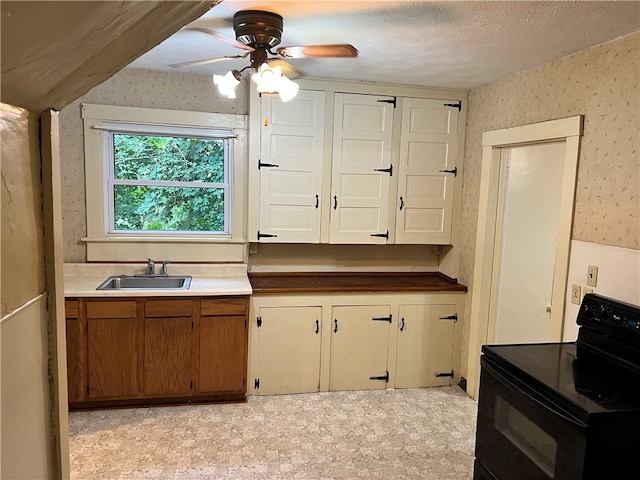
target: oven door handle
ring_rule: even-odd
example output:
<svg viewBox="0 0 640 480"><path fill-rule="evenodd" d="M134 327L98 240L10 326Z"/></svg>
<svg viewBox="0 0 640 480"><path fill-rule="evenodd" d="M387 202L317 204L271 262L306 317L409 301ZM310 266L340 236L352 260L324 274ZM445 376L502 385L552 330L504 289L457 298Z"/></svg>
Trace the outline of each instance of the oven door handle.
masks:
<svg viewBox="0 0 640 480"><path fill-rule="evenodd" d="M527 399L553 415L559 417L575 426L583 429L588 428L586 424L550 406L551 402L548 404L538 399L534 396L518 386L514 381L508 378L508 373L502 373L497 370L496 367L490 365L490 361L483 357L482 367L485 368L504 385L516 393L522 395Z"/></svg>

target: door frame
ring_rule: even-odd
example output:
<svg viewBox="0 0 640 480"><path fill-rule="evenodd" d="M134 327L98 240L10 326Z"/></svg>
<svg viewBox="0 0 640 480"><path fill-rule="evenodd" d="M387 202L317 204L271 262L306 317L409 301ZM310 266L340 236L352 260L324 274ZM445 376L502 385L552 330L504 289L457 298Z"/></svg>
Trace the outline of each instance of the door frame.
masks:
<svg viewBox="0 0 640 480"><path fill-rule="evenodd" d="M493 280L494 246L497 239L496 228L499 221L498 215L500 210L498 201L501 157L504 148L557 141L565 141L564 169L553 284L551 320L552 335L561 339L564 319L566 285L568 272L571 236L575 198L576 177L581 136L583 131L583 115L485 132L482 139L483 149L475 255L470 314L469 349L467 375L467 393L477 400L479 387L481 346L487 343L491 318L490 313L491 291Z"/></svg>

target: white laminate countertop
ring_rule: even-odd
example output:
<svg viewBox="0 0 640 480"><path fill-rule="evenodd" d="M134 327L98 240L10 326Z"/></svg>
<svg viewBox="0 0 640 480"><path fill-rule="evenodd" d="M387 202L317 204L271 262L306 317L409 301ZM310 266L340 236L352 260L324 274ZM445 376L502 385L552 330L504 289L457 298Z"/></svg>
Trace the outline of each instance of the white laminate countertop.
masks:
<svg viewBox="0 0 640 480"><path fill-rule="evenodd" d="M64 267L64 291L65 297L109 297L174 296L207 296L248 295L252 293L252 288L248 278L246 264L169 264L167 269L170 276L177 275L188 275L192 277L190 288L186 290L154 289L97 290L95 289L111 275L131 275L145 273L146 264L110 264L66 263ZM159 272L161 264L157 264L155 269Z"/></svg>

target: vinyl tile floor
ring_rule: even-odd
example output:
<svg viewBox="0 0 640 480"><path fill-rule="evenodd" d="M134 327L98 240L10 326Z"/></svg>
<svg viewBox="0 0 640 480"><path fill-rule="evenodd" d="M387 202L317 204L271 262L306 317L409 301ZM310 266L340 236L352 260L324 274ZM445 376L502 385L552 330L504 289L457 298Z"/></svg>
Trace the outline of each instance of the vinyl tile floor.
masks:
<svg viewBox="0 0 640 480"><path fill-rule="evenodd" d="M470 480L472 475L477 403L457 386L422 389L341 392L249 397L247 403L198 405L69 412L71 480L118 479L180 480L203 479L258 480L318 479L386 479Z"/></svg>

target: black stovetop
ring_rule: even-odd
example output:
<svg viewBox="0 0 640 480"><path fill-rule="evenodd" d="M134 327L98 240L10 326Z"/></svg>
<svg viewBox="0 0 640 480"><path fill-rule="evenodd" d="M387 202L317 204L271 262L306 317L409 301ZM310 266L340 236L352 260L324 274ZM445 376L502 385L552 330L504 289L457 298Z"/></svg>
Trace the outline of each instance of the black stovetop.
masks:
<svg viewBox="0 0 640 480"><path fill-rule="evenodd" d="M636 394L640 379L635 373L622 370L617 366L612 366L605 360L582 359L577 357L576 343L553 343L498 345L485 345L482 349L485 357L528 384L536 391L543 395L568 412L579 418L592 422L604 419L605 415L610 421L613 416L622 418L626 416L640 417L640 395Z"/></svg>

